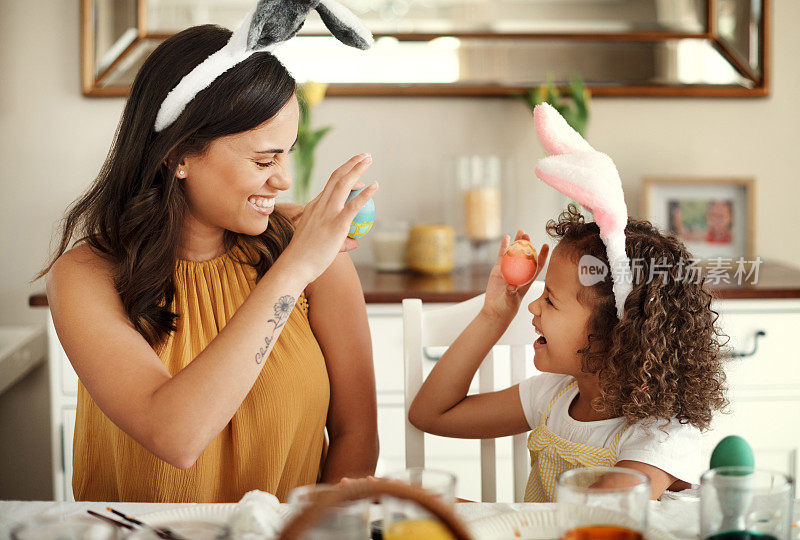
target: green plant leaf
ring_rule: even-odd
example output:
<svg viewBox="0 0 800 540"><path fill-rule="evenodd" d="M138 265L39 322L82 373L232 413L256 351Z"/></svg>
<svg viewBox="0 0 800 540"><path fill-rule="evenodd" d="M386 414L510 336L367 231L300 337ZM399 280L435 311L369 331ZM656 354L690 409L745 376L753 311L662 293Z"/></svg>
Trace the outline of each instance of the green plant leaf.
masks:
<svg viewBox="0 0 800 540"><path fill-rule="evenodd" d="M333 126L326 126L315 131L310 134L308 143L313 149L317 145L322 138L331 130Z"/></svg>
<svg viewBox="0 0 800 540"><path fill-rule="evenodd" d="M576 75L569 83L563 94L555 85L551 77L547 77L547 82L529 91L527 95L528 99L528 105L531 109L536 105L546 102L553 106L571 127L583 136L587 127L589 118L589 106L590 94L580 77Z"/></svg>
<svg viewBox="0 0 800 540"><path fill-rule="evenodd" d="M300 202L307 202L312 179L315 160L315 148L324 136L331 130L333 126L327 126L317 129L311 128L311 108L306 98L304 86L300 86L297 90L297 95L300 114L298 125L297 141L294 146L293 161L295 172L296 193Z"/></svg>

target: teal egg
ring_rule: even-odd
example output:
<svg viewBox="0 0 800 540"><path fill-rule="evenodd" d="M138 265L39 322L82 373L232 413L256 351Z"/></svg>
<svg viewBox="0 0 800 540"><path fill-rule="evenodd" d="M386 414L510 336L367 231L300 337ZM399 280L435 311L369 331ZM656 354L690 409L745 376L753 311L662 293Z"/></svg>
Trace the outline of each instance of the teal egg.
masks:
<svg viewBox="0 0 800 540"><path fill-rule="evenodd" d="M737 466L754 468L754 455L752 449L745 439L736 435L732 435L724 438L717 444L711 455L710 466L711 469L727 466Z"/></svg>
<svg viewBox="0 0 800 540"><path fill-rule="evenodd" d="M351 238L359 238L367 234L374 223L375 213L375 206L373 201L371 198L359 211L351 223L350 229L348 235ZM363 189L353 190L348 197L345 204L358 195Z"/></svg>

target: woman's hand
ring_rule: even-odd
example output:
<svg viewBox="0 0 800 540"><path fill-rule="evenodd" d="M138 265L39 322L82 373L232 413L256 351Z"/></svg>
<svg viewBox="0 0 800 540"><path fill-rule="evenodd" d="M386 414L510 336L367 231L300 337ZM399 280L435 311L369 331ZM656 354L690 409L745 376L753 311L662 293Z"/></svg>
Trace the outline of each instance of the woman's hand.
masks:
<svg viewBox="0 0 800 540"><path fill-rule="evenodd" d="M372 163L370 154L361 154L350 159L333 173L322 192L305 206L297 223L293 238L282 256L292 260L293 266L307 283L311 283L325 271L334 259L338 252L353 249L353 245L345 240L352 221L358 212L374 194L379 187L376 181L345 205L345 202L351 191L361 184L359 179Z"/></svg>
<svg viewBox="0 0 800 540"><path fill-rule="evenodd" d="M306 206L294 203L276 203L276 210L292 221L292 225L296 226L305 211ZM359 244L357 239L353 239L348 236L344 240L343 244L340 248L340 252L347 252L352 251L358 248ZM353 189L360 189L364 187L364 183L358 182Z"/></svg>
<svg viewBox="0 0 800 540"><path fill-rule="evenodd" d="M537 262L537 269L532 279L525 284L518 287L511 286L506 282L501 273L501 261L511 242L507 234L503 239L496 262L491 271L486 291L485 301L481 313L508 326L517 313L522 300L533 282L544 267L549 251L549 246L545 243L539 252ZM515 241L521 239L530 240L529 236L520 230L516 234Z"/></svg>
<svg viewBox="0 0 800 540"><path fill-rule="evenodd" d="M301 218L307 206L299 204L288 202L276 203L276 210L289 219L295 227L296 227ZM357 239L354 239L346 236L339 252L343 253L355 250L359 247L359 243ZM359 181L352 188L356 190L366 187L363 183Z"/></svg>

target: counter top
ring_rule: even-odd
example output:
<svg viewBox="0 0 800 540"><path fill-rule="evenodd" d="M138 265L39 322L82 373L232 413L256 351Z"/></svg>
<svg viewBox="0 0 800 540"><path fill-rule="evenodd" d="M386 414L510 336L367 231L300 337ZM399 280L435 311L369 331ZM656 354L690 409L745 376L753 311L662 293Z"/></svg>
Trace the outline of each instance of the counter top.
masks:
<svg viewBox="0 0 800 540"><path fill-rule="evenodd" d="M456 269L451 273L441 276L424 276L408 272L378 272L371 266L359 266L357 269L367 303L400 303L405 298L419 298L424 302L458 302L466 300L484 292L490 269L488 264L476 264ZM734 277L734 271L730 270L728 283L721 280L710 280L710 287L718 299L779 299L800 298L800 269L782 263L766 261L759 266L757 283L753 284L749 282L737 283ZM30 307L44 307L48 306L46 294L40 293L29 296Z"/></svg>
<svg viewBox="0 0 800 540"><path fill-rule="evenodd" d="M47 355L47 343L44 329L34 326L0 326L0 395L46 359Z"/></svg>

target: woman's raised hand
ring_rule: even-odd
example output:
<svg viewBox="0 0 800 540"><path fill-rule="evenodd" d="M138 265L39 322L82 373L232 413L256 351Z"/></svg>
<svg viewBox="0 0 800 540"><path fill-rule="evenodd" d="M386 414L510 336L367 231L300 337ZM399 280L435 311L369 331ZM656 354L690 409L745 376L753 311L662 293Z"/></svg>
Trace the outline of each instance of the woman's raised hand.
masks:
<svg viewBox="0 0 800 540"><path fill-rule="evenodd" d="M536 272L531 280L526 284L516 287L509 285L502 276L501 269L501 261L511 242L510 237L506 235L503 239L495 264L492 268L487 286L484 304L482 313L507 325L512 321L518 310L522 300L533 282L542 270L546 262L549 251L549 245L543 244L538 255ZM516 234L515 241L521 239L530 240L529 236L520 230Z"/></svg>
<svg viewBox="0 0 800 540"><path fill-rule="evenodd" d="M374 194L378 188L377 181L370 185L357 196L345 204L347 198L352 190L361 186L360 178L373 162L371 156L365 153L352 158L333 172L324 189L317 197L306 205L298 222L292 239L283 256L292 258L293 266L308 283L312 282L324 272L342 249L352 221L358 212Z"/></svg>

